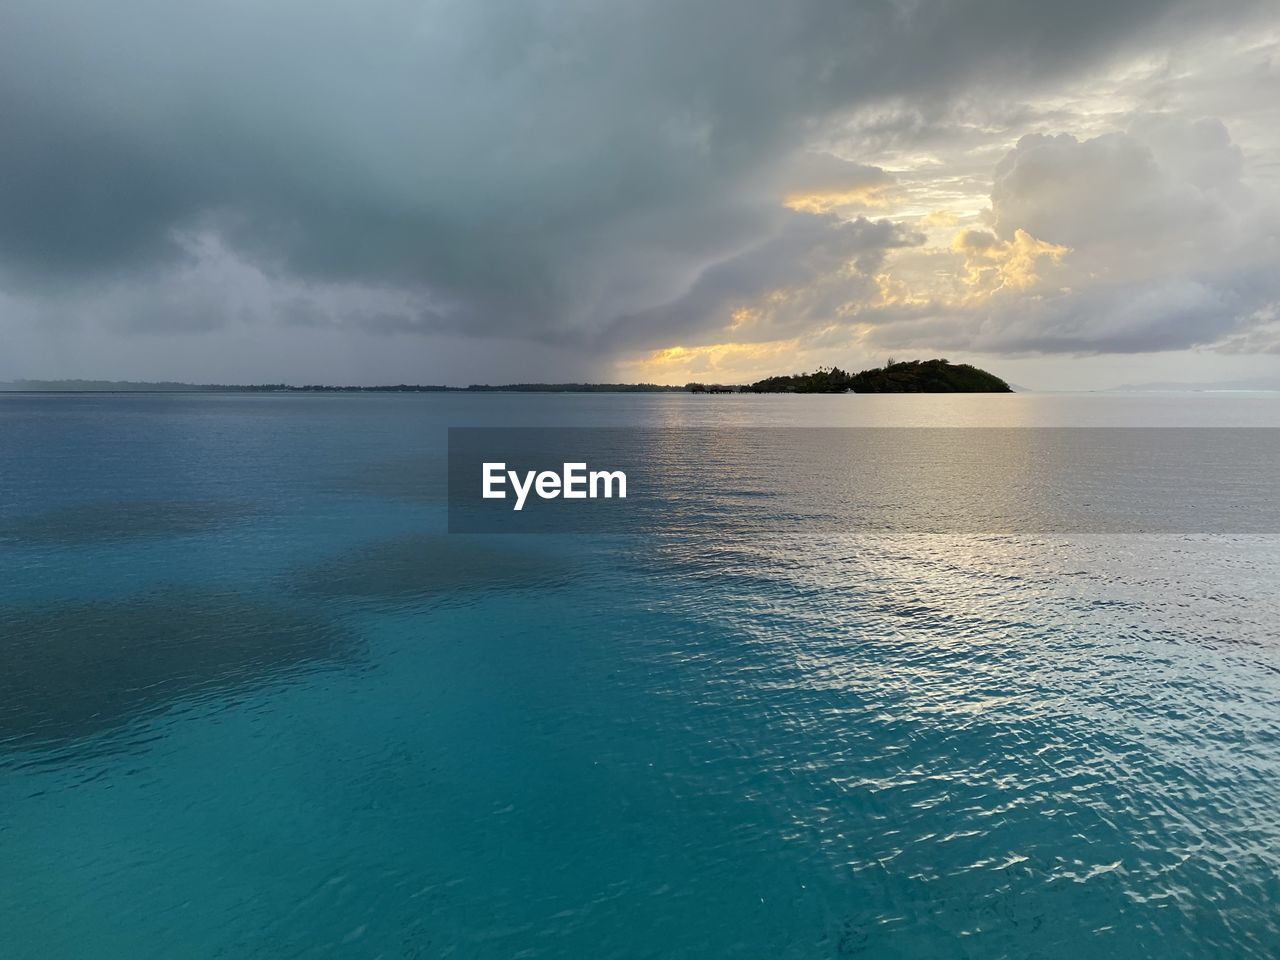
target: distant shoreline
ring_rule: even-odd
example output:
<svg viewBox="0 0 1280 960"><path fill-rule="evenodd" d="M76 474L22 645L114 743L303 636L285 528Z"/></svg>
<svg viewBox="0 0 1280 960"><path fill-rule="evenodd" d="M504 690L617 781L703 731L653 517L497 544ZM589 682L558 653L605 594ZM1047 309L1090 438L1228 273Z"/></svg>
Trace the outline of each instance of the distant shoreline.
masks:
<svg viewBox="0 0 1280 960"><path fill-rule="evenodd" d="M458 387L439 384L346 385L273 383L267 384L192 384L174 381L42 380L24 379L0 383L0 392L17 393L429 393L688 393L701 394L798 393L803 394L1013 392L1007 383L992 374L966 364L953 364L943 358L923 361L890 362L881 368L871 368L852 375L836 367L821 367L814 372L769 377L750 384L723 384L692 382L680 386L649 383L588 383L584 382L481 384Z"/></svg>
<svg viewBox="0 0 1280 960"><path fill-rule="evenodd" d="M357 393L615 393L688 393L687 387L647 384L531 384L450 386L405 384L364 386L348 385L299 385L276 384L253 385L191 384L160 382L86 382L85 386L76 381L15 381L0 384L0 393L43 394L111 394L116 393L193 394L230 393L238 394Z"/></svg>

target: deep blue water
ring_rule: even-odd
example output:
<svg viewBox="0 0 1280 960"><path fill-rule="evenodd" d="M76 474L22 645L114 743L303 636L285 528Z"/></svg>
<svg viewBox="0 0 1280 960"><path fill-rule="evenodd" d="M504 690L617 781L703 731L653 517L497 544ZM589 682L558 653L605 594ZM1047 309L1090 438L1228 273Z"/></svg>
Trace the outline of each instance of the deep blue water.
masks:
<svg viewBox="0 0 1280 960"><path fill-rule="evenodd" d="M585 958L1280 957L1280 537L1236 535L993 535L447 536L442 461L446 426L1280 426L1280 399L1264 397L118 396L0 396L0 958Z"/></svg>

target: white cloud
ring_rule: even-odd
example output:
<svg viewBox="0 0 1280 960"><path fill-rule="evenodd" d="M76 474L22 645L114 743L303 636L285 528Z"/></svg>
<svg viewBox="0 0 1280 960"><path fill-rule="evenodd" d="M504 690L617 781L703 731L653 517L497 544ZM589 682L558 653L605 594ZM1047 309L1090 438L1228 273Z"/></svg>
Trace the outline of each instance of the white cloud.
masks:
<svg viewBox="0 0 1280 960"><path fill-rule="evenodd" d="M956 296L934 285L933 295L869 306L857 315L872 327L868 340L886 347L982 350L989 353L1091 353L1161 351L1211 345L1239 336L1274 310L1280 295L1280 212L1271 198L1244 183L1242 154L1218 119L1134 118L1129 132L1113 132L1082 140L1069 134L1024 136L995 167L991 197L992 233L972 229L957 234L952 248L964 259L969 285L985 295Z"/></svg>

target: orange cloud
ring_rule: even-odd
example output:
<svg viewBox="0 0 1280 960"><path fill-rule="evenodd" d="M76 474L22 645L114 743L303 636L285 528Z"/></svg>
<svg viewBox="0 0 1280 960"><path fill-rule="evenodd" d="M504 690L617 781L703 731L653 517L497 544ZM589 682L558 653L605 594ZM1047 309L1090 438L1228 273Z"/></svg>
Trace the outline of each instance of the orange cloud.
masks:
<svg viewBox="0 0 1280 960"><path fill-rule="evenodd" d="M800 349L798 339L753 343L730 342L690 347L677 345L658 350L641 359L619 363L619 369L625 378L633 381L678 384L694 381L733 383L750 382L791 368Z"/></svg>
<svg viewBox="0 0 1280 960"><path fill-rule="evenodd" d="M795 211L817 214L829 213L834 210L871 209L886 209L890 203L890 184L876 184L860 187L850 190L798 193L787 195L782 202L784 206Z"/></svg>
<svg viewBox="0 0 1280 960"><path fill-rule="evenodd" d="M1004 241L988 231L966 230L956 234L952 242L952 250L963 255L966 273L961 280L972 289L973 296L986 297L1000 290L1025 290L1037 284L1040 279L1036 269L1043 258L1058 264L1071 248L1039 240L1020 228L1015 233L1012 241Z"/></svg>
<svg viewBox="0 0 1280 960"><path fill-rule="evenodd" d="M959 218L955 213L949 210L937 210L928 214L921 219L921 223L932 226L950 226L954 225L958 222Z"/></svg>

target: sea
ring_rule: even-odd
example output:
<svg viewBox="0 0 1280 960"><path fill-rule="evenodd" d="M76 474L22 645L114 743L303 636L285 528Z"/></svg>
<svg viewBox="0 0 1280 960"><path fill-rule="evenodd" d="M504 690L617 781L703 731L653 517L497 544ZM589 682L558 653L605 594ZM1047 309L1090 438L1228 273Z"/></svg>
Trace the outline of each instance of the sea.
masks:
<svg viewBox="0 0 1280 960"><path fill-rule="evenodd" d="M759 472L759 444L718 446L685 491L692 521L647 530L451 533L446 462L449 427L617 428L768 437L785 430L947 428L989 438L1045 429L1223 432L1280 428L1280 395L812 395L430 394L0 394L0 959L250 958L831 960L835 958L1280 958L1280 536L1251 509L1147 530L1081 523L1046 531L1025 523L976 529L777 522L703 525L698 518L786 508L718 481ZM1236 475L1215 493L1220 506L1271 493ZM1148 501L1176 502L1180 476L1152 475L1141 486ZM1017 480L1016 457L983 480L984 499ZM1097 472L1087 456L1056 461L1052 473Z"/></svg>

